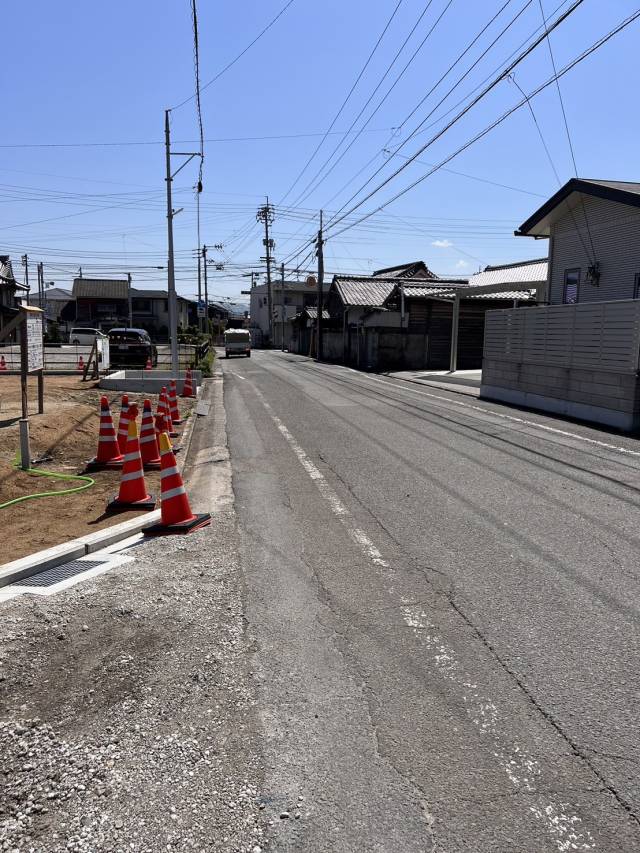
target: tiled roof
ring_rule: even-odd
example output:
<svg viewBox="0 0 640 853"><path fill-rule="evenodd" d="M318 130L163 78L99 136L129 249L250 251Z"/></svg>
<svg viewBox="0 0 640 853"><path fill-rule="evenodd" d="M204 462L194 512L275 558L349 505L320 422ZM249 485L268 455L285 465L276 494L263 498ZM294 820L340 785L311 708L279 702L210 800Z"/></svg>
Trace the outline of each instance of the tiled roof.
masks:
<svg viewBox="0 0 640 853"><path fill-rule="evenodd" d="M396 278L438 278L431 272L423 261L417 261L373 271L373 277Z"/></svg>
<svg viewBox="0 0 640 853"><path fill-rule="evenodd" d="M72 293L74 298L96 298L126 300L128 299L128 282L125 280L108 280L79 278L74 280Z"/></svg>
<svg viewBox="0 0 640 853"><path fill-rule="evenodd" d="M0 256L0 281L10 285L20 290L28 291L27 287L18 283L15 279L11 261L9 255Z"/></svg>
<svg viewBox="0 0 640 853"><path fill-rule="evenodd" d="M488 267L482 272L471 276L468 286L509 285L533 285L546 282L548 265L547 259L495 267Z"/></svg>
<svg viewBox="0 0 640 853"><path fill-rule="evenodd" d="M310 319L317 319L317 309L314 305L314 307L307 307L301 312L299 312L299 315L305 313L309 316ZM323 308L322 314L322 318L329 320L330 316L329 311Z"/></svg>
<svg viewBox="0 0 640 853"><path fill-rule="evenodd" d="M168 291L160 289L148 289L131 287L131 293L132 297L137 298L164 299L168 299Z"/></svg>
<svg viewBox="0 0 640 853"><path fill-rule="evenodd" d="M335 277L334 284L340 297L345 306L381 307L397 283L397 279L387 279L364 277L344 277Z"/></svg>

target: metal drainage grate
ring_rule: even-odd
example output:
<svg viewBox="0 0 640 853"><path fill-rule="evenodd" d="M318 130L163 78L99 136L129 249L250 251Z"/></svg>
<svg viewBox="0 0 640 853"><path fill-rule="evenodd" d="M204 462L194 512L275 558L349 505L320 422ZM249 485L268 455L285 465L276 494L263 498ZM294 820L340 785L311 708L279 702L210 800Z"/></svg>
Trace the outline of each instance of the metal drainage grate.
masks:
<svg viewBox="0 0 640 853"><path fill-rule="evenodd" d="M40 573L27 578L22 579L15 585L23 587L49 587L94 568L102 566L109 562L109 559L101 559L97 560L74 560L62 565L48 569Z"/></svg>

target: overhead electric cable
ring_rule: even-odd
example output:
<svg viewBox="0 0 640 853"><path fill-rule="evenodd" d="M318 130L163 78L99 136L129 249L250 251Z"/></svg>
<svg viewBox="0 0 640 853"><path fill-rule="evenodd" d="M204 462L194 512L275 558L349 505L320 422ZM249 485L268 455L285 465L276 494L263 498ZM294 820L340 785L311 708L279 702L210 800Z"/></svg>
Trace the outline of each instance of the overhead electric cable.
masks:
<svg viewBox="0 0 640 853"><path fill-rule="evenodd" d="M215 82L244 56L266 33L279 19L287 10L295 0L289 0L286 4L278 13L256 37L232 60L217 73L214 77L201 87L202 92ZM193 99L196 95L192 95L187 98L172 108L175 111Z"/></svg>
<svg viewBox="0 0 640 853"><path fill-rule="evenodd" d="M438 131L404 163L341 217L333 219L334 224L340 221L363 204L404 170L428 148L439 139L503 80L543 41L547 34L556 28L565 20L582 4L585 0L574 0L570 7L564 12L537 38L523 51L500 73L466 106L459 112L442 128ZM328 226L333 223L330 219Z"/></svg>
<svg viewBox="0 0 640 853"><path fill-rule="evenodd" d="M382 40L393 20L403 0L399 0L387 22L349 91L335 115L331 123L302 169L292 183L278 204L282 204L289 195L309 166L328 137L358 84L370 63Z"/></svg>
<svg viewBox="0 0 640 853"><path fill-rule="evenodd" d="M504 113L497 119L457 149L429 171L379 206L331 236L335 237L347 230L351 229L382 210L422 182L480 139L486 135L516 111L526 104L527 98L532 98L548 87L589 56L596 51L612 38L640 17L640 9L638 9L605 35L562 68L559 72L537 87L526 97ZM333 223L334 227L356 209L355 207ZM360 206L364 202L360 202L356 207ZM415 156L411 159L415 160ZM384 183L388 183L389 179Z"/></svg>
<svg viewBox="0 0 640 853"><path fill-rule="evenodd" d="M577 165L566 113L558 76L557 77L556 65L548 30L546 38L550 58L553 71L556 76L556 87L570 152L574 169L574 177L578 177ZM596 259L595 250L589 225L585 203L581 192L579 196L581 203L592 254L590 258L592 264L596 264ZM546 19L542 3L542 0L538 0L543 23L546 30ZM588 258L590 252L586 251Z"/></svg>

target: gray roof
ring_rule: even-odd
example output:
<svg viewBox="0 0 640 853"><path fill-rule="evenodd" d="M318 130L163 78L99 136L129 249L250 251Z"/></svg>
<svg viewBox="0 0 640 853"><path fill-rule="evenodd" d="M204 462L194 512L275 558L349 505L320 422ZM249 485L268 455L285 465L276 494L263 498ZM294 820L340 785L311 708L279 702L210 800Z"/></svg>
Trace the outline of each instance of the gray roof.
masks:
<svg viewBox="0 0 640 853"><path fill-rule="evenodd" d="M522 262L501 266L487 266L483 272L472 275L469 281L469 286L506 285L536 285L545 283L547 279L548 259L538 259L532 261Z"/></svg>
<svg viewBox="0 0 640 853"><path fill-rule="evenodd" d="M132 297L139 298L166 299L168 298L168 290L136 288L132 287L131 292Z"/></svg>
<svg viewBox="0 0 640 853"><path fill-rule="evenodd" d="M557 217L564 214L571 205L570 200L578 199L583 194L640 208L640 182L631 182L573 178L566 183L515 231L515 236L529 236L540 237L549 236L551 226Z"/></svg>
<svg viewBox="0 0 640 853"><path fill-rule="evenodd" d="M380 307L392 291L397 282L395 278L389 279L362 277L335 276L333 283L342 301L345 306Z"/></svg>
<svg viewBox="0 0 640 853"><path fill-rule="evenodd" d="M54 301L67 302L72 300L72 291L61 288L54 287L52 288L45 289L44 294L44 301ZM32 292L29 299L33 302L38 302L38 292Z"/></svg>
<svg viewBox="0 0 640 853"><path fill-rule="evenodd" d="M423 261L417 261L373 271L373 277L396 278L438 278L435 274L431 272Z"/></svg>
<svg viewBox="0 0 640 853"><path fill-rule="evenodd" d="M128 300L128 280L91 279L81 278L75 278L73 284L73 289L72 293L74 298L96 298Z"/></svg>
<svg viewBox="0 0 640 853"><path fill-rule="evenodd" d="M306 313L310 319L317 319L317 307L307 307L296 316L299 316ZM322 313L322 319L330 319L329 311L323 308Z"/></svg>

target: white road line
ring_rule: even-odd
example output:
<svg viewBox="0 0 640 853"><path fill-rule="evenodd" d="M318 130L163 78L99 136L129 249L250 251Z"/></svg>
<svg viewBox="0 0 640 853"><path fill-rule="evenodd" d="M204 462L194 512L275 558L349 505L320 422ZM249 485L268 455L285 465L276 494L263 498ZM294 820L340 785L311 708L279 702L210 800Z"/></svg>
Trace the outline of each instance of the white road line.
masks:
<svg viewBox="0 0 640 853"><path fill-rule="evenodd" d="M293 436L286 426L275 413L258 388L252 384L252 388L269 414L272 420L291 448L307 473L329 505L333 513L341 522L352 540L375 565L389 568L388 562L384 560L380 552L369 538L365 532L351 522L352 515L347 508L319 470Z"/></svg>
<svg viewBox="0 0 640 853"><path fill-rule="evenodd" d="M427 621L427 614L421 610L407 606L406 600L401 599L404 621L432 652L435 666L442 676L459 687L469 717L482 734L492 739L492 753L516 789L535 795L541 780L542 772L538 761L528 756L519 745L506 743L498 728L500 712L493 700L481 694L476 683L463 671L454 649L446 645L436 633L428 633L436 628ZM309 477L316 486L336 517L341 521L350 537L374 564L388 568L389 564L366 533L350 522L351 514L340 498L255 385L249 383L280 433L285 439ZM568 811L570 804L549 802L542 807L529 806L530 812L543 823L559 853L571 851L590 851L595 849L595 842L589 829L581 829L582 819Z"/></svg>
<svg viewBox="0 0 640 853"><path fill-rule="evenodd" d="M516 789L534 795L541 782L542 772L538 761L530 756L517 744L508 744L498 729L500 711L493 701L479 692L477 684L463 671L454 649L445 644L435 632L435 626L428 621L426 613L419 608L403 606L403 620L431 651L435 665L445 679L460 687L467 714L482 736L492 739L492 753ZM589 829L581 827L582 819L569 811L569 803L547 802L543 807L529 806L529 810L538 820L543 822L559 853L570 851L589 851L595 849L595 841Z"/></svg>
<svg viewBox="0 0 640 853"><path fill-rule="evenodd" d="M603 448L628 455L640 456L640 450L633 450L564 430L503 413L493 411L478 405L474 405L428 392L410 388L402 388L401 390L417 394L421 397L426 397L443 401L452 405L479 412L508 421L528 426L565 437L585 442ZM378 381L389 387L389 382L377 377L367 375L367 378L373 381Z"/></svg>

